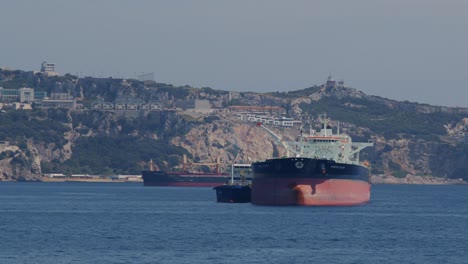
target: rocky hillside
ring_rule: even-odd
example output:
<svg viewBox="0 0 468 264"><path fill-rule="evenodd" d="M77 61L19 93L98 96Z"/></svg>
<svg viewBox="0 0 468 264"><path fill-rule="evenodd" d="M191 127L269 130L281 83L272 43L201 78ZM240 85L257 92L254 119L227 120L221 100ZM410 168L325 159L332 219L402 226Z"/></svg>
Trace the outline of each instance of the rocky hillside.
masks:
<svg viewBox="0 0 468 264"><path fill-rule="evenodd" d="M361 156L372 163L372 174L388 177L405 178L419 176L423 178L436 177L447 179L468 178L468 151L463 142L463 136L468 123L468 108L454 108L398 101L367 95L353 88L322 85L291 92L277 93L232 93L205 88L180 87L152 82L141 82L134 80L87 78L80 79L75 76L50 77L30 72L0 70L0 87L7 89L29 87L49 93L56 92L66 92L73 96L85 108L78 110L56 109L37 109L31 112L6 108L0 116L3 125L0 129L0 180L38 180L42 174L52 172L102 174L138 174L140 170L145 169L147 161L153 159L159 168L168 170L180 168L184 153L194 162L213 163L219 156L225 169L235 160L260 160L270 157L284 155L284 150L276 144L268 134L251 123L241 121L225 110L228 105L277 106L287 109L286 115L302 121L305 127L318 128L317 116L325 112L332 120L332 126L340 126L341 131L352 136L354 141L373 140L376 147L365 149ZM161 105L162 109L155 111L143 111L129 115L123 112L92 109L93 104L99 101L114 102L120 98L132 98L147 102L154 101ZM211 114L187 113L178 108L181 101L195 98L209 100L211 107L221 109ZM289 129L271 128L278 134L290 139L298 134L298 127Z"/></svg>

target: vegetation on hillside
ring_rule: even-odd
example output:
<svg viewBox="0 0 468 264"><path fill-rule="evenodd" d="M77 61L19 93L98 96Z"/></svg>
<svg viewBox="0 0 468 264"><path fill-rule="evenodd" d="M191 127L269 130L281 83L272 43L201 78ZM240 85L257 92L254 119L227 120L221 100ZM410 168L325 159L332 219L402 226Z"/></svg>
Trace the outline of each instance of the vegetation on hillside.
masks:
<svg viewBox="0 0 468 264"><path fill-rule="evenodd" d="M74 112L72 120L67 109L53 109L43 110L39 109L31 111L15 110L0 113L0 141L8 142L12 145L16 145L28 153L27 144L28 139L37 144L42 144L47 148L52 145L54 149L60 149L68 142L65 138L65 133L70 131L69 122L81 128L75 131L84 134L90 131L101 132L91 137L82 136L72 144L72 158L63 162L59 159L41 163L42 173L64 172L70 174L139 174L141 170L145 168L146 162L151 159L162 169L169 169L180 164L183 153L190 157L191 156L185 149L168 144L170 138L175 135L185 133L189 125L179 121L172 124L168 128L161 124L161 113L157 112L147 115L149 116L131 119L121 118L114 119L111 114L97 111L92 111L87 114ZM26 166L25 160L19 157L12 160L11 166ZM1 159L14 157L13 151L2 152ZM158 135L163 139L157 140L149 138L149 133ZM148 136L131 136L135 131ZM110 126L103 129L100 125L107 122ZM104 132L110 130L115 129L111 136Z"/></svg>
<svg viewBox="0 0 468 264"><path fill-rule="evenodd" d="M293 91L284 92L280 92L266 93L270 95L271 95L275 97L282 98L289 98L287 99L294 98L308 96L320 90L322 88L319 86L313 86L311 87L299 90Z"/></svg>
<svg viewBox="0 0 468 264"><path fill-rule="evenodd" d="M42 162L42 167L43 173L62 172L69 174L101 174L105 175L126 174L140 174L141 170L148 169L145 162L149 162L151 158L159 168L166 170L178 165L183 154L190 155L187 151L179 147L173 146L162 140L154 140L146 138L139 138L132 136L121 136L117 137L99 136L94 137L80 137L73 148L73 155L70 159L62 163L56 160L51 162Z"/></svg>
<svg viewBox="0 0 468 264"><path fill-rule="evenodd" d="M28 139L32 140L36 143L42 143L46 145L54 144L56 148L61 148L68 142L64 137L64 133L70 130L67 126L60 122L59 114L60 110L51 109L50 111L46 112L42 110L27 111L19 110L0 113L0 141L7 141L13 144L17 145L21 148L26 148L26 142ZM48 114L53 117L57 117L57 119L53 118L47 118Z"/></svg>
<svg viewBox="0 0 468 264"><path fill-rule="evenodd" d="M7 89L18 89L24 87L30 87L35 89L35 91L44 91L49 94L52 92L72 92L73 88L75 87L75 83L78 77L68 74L61 76L47 76L40 73L35 73L31 71L26 72L17 70L13 71L3 70L0 69L0 87Z"/></svg>
<svg viewBox="0 0 468 264"><path fill-rule="evenodd" d="M324 97L319 101L308 104L300 104L303 111L311 116L317 116L325 112L335 120L354 124L359 127L364 127L368 128L375 134L382 134L387 139L395 139L404 136L412 135L418 138L430 141L433 140L438 140L437 136L444 135L446 132L443 125L448 123L460 121L464 117L462 114L438 112L430 113L423 113L415 111L404 111L397 109L391 109L381 101L355 98L345 98L341 99L332 97Z"/></svg>

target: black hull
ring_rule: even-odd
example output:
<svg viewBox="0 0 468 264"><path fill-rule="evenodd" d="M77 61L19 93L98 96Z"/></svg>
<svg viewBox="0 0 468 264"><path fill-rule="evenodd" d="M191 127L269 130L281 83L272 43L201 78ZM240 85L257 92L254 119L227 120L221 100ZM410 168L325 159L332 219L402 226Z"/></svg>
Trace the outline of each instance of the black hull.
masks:
<svg viewBox="0 0 468 264"><path fill-rule="evenodd" d="M249 203L251 200L251 190L250 186L232 185L222 185L214 188L212 189L216 190L217 200L217 202L230 203Z"/></svg>
<svg viewBox="0 0 468 264"><path fill-rule="evenodd" d="M263 178L285 178L326 179L336 179L357 180L367 182L369 182L369 169L363 166L351 164L337 163L332 160L305 158L280 158L278 159L270 159L263 162L256 162L252 164L252 169L254 173L253 181Z"/></svg>

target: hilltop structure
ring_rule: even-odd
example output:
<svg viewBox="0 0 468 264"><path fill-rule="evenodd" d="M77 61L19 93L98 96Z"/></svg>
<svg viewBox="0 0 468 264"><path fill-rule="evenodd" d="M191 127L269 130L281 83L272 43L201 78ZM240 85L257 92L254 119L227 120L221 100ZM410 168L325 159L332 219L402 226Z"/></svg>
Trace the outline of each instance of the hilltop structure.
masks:
<svg viewBox="0 0 468 264"><path fill-rule="evenodd" d="M342 80L337 81L331 76L333 75L329 75L325 84L326 87L329 88L343 88L344 86L344 81Z"/></svg>
<svg viewBox="0 0 468 264"><path fill-rule="evenodd" d="M49 63L45 61L43 61L41 65L41 67L40 72L48 76L57 76L60 75L56 72L55 71L55 63Z"/></svg>

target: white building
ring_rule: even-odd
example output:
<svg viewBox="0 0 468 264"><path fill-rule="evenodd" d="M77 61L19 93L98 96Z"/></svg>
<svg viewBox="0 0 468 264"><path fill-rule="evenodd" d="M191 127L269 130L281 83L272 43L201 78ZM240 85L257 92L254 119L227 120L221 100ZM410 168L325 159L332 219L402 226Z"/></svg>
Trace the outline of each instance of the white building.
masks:
<svg viewBox="0 0 468 264"><path fill-rule="evenodd" d="M41 68L40 72L43 74L50 76L57 76L58 74L59 73L55 72L55 63L48 63L45 61L41 63Z"/></svg>
<svg viewBox="0 0 468 264"><path fill-rule="evenodd" d="M302 122L297 120L295 120L292 118L280 117L276 117L268 116L263 114L247 113L237 113L237 118L244 121L260 123L264 124L271 125L286 127L292 127L296 125L300 126Z"/></svg>
<svg viewBox="0 0 468 264"><path fill-rule="evenodd" d="M55 63L47 63L45 60L43 63L42 61L41 68L41 72L55 72Z"/></svg>
<svg viewBox="0 0 468 264"><path fill-rule="evenodd" d="M35 89L29 88L24 87L19 89L19 94L20 102L22 103L27 102L25 103L30 103L34 101L34 90Z"/></svg>

